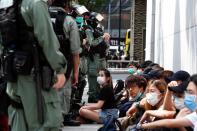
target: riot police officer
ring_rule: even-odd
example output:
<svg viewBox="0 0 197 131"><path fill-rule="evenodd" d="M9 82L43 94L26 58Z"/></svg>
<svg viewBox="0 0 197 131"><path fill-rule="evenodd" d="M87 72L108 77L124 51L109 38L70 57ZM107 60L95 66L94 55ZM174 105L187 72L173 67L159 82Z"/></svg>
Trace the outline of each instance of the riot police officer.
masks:
<svg viewBox="0 0 197 131"><path fill-rule="evenodd" d="M64 86L65 80L65 76L64 76L66 64L66 60L62 53L59 50L59 43L53 29L48 11L48 3L50 3L54 0L22 0L21 6L20 3L14 3L16 2L21 2L13 0L7 1L2 3L12 3L14 4L10 4L9 8L5 8L0 11L6 11L5 15L12 15L13 8L17 13L17 28L16 32L18 31L16 39L13 39L15 34L11 35L7 38L3 36L5 38L2 43L7 45L8 56L10 52L16 54L12 56L11 62L13 62L14 67L8 67L12 70L14 70L15 75L9 74L5 74L11 77L17 77L13 79L8 79L7 88L7 92L11 100L11 105L9 108L9 117L11 129L13 131L28 131L32 130L47 131L58 131L61 123L62 117L59 98L57 90ZM10 23L3 23L8 25L3 27L0 27L0 31L5 31L4 28L7 28L8 33L15 30L15 28L9 29L9 28L15 25ZM49 77L52 78L54 73L56 74L56 78L52 86L52 79L48 79ZM47 88L49 89L44 88L43 83L49 80L49 85ZM47 76L43 76L46 68L49 72L51 74ZM25 63L26 66L24 66L20 63ZM12 39L11 44L9 39ZM9 12L11 14L6 14Z"/></svg>
<svg viewBox="0 0 197 131"><path fill-rule="evenodd" d="M74 12L70 13L67 2L64 1L66 0L60 0L63 2L57 1L56 1L52 4L53 8L51 12L57 11L57 12L56 16L51 16L56 18L55 23L53 23L55 26L55 31L57 35L61 45L61 49L67 59L68 63L66 75L67 81L64 87L60 92L62 110L64 117L64 125L74 125L78 126L79 122L72 120L71 116L69 114L71 102L71 95L72 87L74 88L78 82L78 71L79 67L80 59L79 55L81 51L80 43L79 30L77 25L73 17L75 17L75 16Z"/></svg>
<svg viewBox="0 0 197 131"><path fill-rule="evenodd" d="M91 12L89 17L86 21L88 25L88 27L86 30L86 36L87 36L86 40L89 45L90 45L89 49L88 66L88 77L89 89L88 93L89 97L88 98L88 102L92 103L97 101L99 92L99 86L97 82L97 74L100 68L106 68L106 60L105 58L106 52L109 46L108 42L110 37L111 36L107 33L100 33L98 29L98 23L102 21L103 19L103 18L100 14L95 12Z"/></svg>

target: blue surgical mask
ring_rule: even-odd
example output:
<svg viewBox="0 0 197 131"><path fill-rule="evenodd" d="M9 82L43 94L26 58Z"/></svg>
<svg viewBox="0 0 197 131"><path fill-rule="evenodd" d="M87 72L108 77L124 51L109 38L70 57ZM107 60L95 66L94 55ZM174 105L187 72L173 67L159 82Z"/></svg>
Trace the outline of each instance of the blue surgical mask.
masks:
<svg viewBox="0 0 197 131"><path fill-rule="evenodd" d="M196 96L197 95L185 94L184 103L185 107L186 107L192 111L195 111L197 109Z"/></svg>
<svg viewBox="0 0 197 131"><path fill-rule="evenodd" d="M131 68L127 70L129 71L128 72L132 75L136 72L136 68Z"/></svg>
<svg viewBox="0 0 197 131"><path fill-rule="evenodd" d="M83 17L78 17L80 16L76 17L76 19L75 20L78 26L78 28L81 28L83 26L84 22L84 21Z"/></svg>
<svg viewBox="0 0 197 131"><path fill-rule="evenodd" d="M179 98L175 96L174 97L174 104L176 109L180 110L184 108L185 107L184 104L184 98Z"/></svg>
<svg viewBox="0 0 197 131"><path fill-rule="evenodd" d="M138 75L142 74L144 72L142 70L138 69L137 72Z"/></svg>
<svg viewBox="0 0 197 131"><path fill-rule="evenodd" d="M137 92L139 93L133 98L134 97L130 97L131 102L132 101L136 101L140 96L141 98L142 93L141 92Z"/></svg>

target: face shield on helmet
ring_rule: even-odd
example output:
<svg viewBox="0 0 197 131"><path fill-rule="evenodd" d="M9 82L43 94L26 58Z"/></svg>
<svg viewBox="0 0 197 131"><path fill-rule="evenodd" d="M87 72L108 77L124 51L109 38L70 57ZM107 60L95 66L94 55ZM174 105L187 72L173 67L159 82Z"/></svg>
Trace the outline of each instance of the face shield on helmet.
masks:
<svg viewBox="0 0 197 131"><path fill-rule="evenodd" d="M12 6L14 3L14 1L12 0L0 0L0 9L6 8Z"/></svg>
<svg viewBox="0 0 197 131"><path fill-rule="evenodd" d="M99 22L100 22L104 19L102 15L100 14L101 13L91 12L89 18L87 20L87 24L94 28L96 28L98 26Z"/></svg>
<svg viewBox="0 0 197 131"><path fill-rule="evenodd" d="M86 7L82 5L78 5L75 9L76 9L76 13L79 15L83 15L85 13L89 12Z"/></svg>
<svg viewBox="0 0 197 131"><path fill-rule="evenodd" d="M89 13L88 9L84 6L82 5L74 4L76 5L72 5L71 8L70 15L76 18L78 16L82 16L86 13Z"/></svg>
<svg viewBox="0 0 197 131"><path fill-rule="evenodd" d="M104 18L100 13L97 13L95 18L96 18L97 21L101 22Z"/></svg>

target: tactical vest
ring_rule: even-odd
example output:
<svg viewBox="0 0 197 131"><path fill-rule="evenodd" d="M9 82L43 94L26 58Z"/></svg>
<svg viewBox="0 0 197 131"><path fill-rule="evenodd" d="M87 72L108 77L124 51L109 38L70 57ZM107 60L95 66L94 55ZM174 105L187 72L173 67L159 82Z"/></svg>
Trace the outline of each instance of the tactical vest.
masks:
<svg viewBox="0 0 197 131"><path fill-rule="evenodd" d="M21 0L14 0L14 2L12 6L6 8L0 9L0 31L2 39L2 44L4 48L13 49L13 50L20 49L25 50L30 48L26 48L27 43L31 43L35 41L35 39L32 28L27 26L20 12L21 2Z"/></svg>
<svg viewBox="0 0 197 131"><path fill-rule="evenodd" d="M93 54L99 54L100 58L105 58L106 56L106 51L107 47L108 47L106 42L104 41L103 41L96 46L95 47L91 46L90 49L91 51L92 49Z"/></svg>
<svg viewBox="0 0 197 131"><path fill-rule="evenodd" d="M72 56L70 48L70 43L69 39L66 38L64 33L63 28L64 28L63 25L65 21L66 16L68 15L64 10L63 8L57 7L50 7L49 10L50 14L53 27L53 28L55 32L57 37L60 44L60 50L63 54L67 60L67 69L66 74L65 74L67 79L69 78L73 67Z"/></svg>
<svg viewBox="0 0 197 131"><path fill-rule="evenodd" d="M93 54L99 54L100 58L105 58L106 56L106 50L108 47L107 43L103 40L102 42L95 46L90 46L89 56L91 60L92 59L93 61L93 58L91 58ZM83 27L86 29L90 29L92 31L94 39L98 38L102 36L103 36L103 32L98 28L93 29L90 25L87 25Z"/></svg>
<svg viewBox="0 0 197 131"><path fill-rule="evenodd" d="M22 0L13 0L13 4L9 7L4 8L0 9L0 33L2 41L3 50L3 55L2 53L1 59L3 70L4 75L8 81L13 82L17 81L17 74L25 75L29 75L34 65L33 56L34 52L33 48L33 44L37 44L37 41L34 35L32 27L27 26L24 20L20 11L21 4ZM41 49L39 49L39 55L42 60L41 64L49 65L45 58Z"/></svg>

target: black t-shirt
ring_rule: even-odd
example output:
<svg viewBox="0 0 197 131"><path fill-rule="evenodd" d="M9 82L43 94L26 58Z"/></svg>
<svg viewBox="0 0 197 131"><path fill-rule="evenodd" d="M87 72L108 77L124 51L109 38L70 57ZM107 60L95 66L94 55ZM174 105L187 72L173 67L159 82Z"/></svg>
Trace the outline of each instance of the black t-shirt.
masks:
<svg viewBox="0 0 197 131"><path fill-rule="evenodd" d="M102 87L100 91L99 97L99 101L100 100L104 101L104 104L102 108L101 107L102 111L104 109L111 109L116 107L115 104L115 100L113 88L107 85L107 86Z"/></svg>

